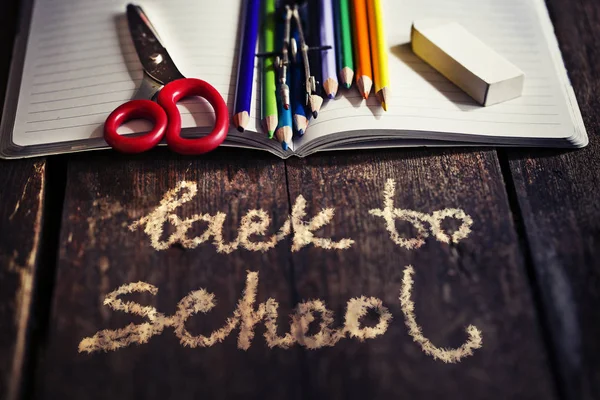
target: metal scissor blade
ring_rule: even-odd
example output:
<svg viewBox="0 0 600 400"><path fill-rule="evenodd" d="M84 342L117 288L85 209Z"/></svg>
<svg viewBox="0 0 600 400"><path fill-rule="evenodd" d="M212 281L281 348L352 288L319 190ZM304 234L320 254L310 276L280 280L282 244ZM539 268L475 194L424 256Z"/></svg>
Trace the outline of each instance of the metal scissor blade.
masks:
<svg viewBox="0 0 600 400"><path fill-rule="evenodd" d="M146 73L154 79L164 85L173 80L183 78L164 46L162 45L157 33L150 21L141 7L133 4L127 4L127 16L130 33L137 53L141 63Z"/></svg>

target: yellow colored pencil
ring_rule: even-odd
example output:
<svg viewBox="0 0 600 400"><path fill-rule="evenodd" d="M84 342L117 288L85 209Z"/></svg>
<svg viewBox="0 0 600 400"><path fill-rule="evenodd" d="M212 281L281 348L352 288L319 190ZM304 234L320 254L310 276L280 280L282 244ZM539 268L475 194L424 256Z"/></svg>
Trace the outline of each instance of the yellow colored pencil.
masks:
<svg viewBox="0 0 600 400"><path fill-rule="evenodd" d="M381 0L367 0L367 11L369 23L369 34L371 46L371 54L375 92L377 97L381 103L384 110L387 111L388 99L390 94L389 89L390 82L389 75L387 45L383 19L384 17L381 4Z"/></svg>

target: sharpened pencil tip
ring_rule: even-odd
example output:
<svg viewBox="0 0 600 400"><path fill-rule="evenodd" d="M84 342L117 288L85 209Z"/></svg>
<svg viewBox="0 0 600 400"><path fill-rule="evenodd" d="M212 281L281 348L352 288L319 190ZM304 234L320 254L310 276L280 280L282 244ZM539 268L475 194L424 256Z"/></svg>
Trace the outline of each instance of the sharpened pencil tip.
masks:
<svg viewBox="0 0 600 400"><path fill-rule="evenodd" d="M336 79L331 78L327 78L323 84L323 86L324 90L328 98L334 100L337 93L339 85Z"/></svg>
<svg viewBox="0 0 600 400"><path fill-rule="evenodd" d="M362 95L364 99L368 99L372 86L372 81L369 77L365 76L362 76L357 79L357 87L359 91Z"/></svg>
<svg viewBox="0 0 600 400"><path fill-rule="evenodd" d="M274 137L275 131L269 131L268 133L269 139L273 139Z"/></svg>
<svg viewBox="0 0 600 400"><path fill-rule="evenodd" d="M288 145L285 141L281 143L282 147L283 150L286 151L288 150Z"/></svg>
<svg viewBox="0 0 600 400"><path fill-rule="evenodd" d="M285 110L289 110L290 109L290 105L288 104L284 104L284 108Z"/></svg>
<svg viewBox="0 0 600 400"><path fill-rule="evenodd" d="M313 118L315 118L315 120L318 116L318 112L314 111L312 114Z"/></svg>
<svg viewBox="0 0 600 400"><path fill-rule="evenodd" d="M248 124L249 120L249 113L246 111L241 111L243 112L236 113L233 118L234 125L237 129L240 132L244 132L245 128Z"/></svg>
<svg viewBox="0 0 600 400"><path fill-rule="evenodd" d="M297 132L299 136L303 136L304 134L304 130L302 129L298 129Z"/></svg>
<svg viewBox="0 0 600 400"><path fill-rule="evenodd" d="M345 67L341 70L340 75L340 80L343 86L347 89L349 89L353 80L354 76L354 72L351 68L347 67Z"/></svg>
<svg viewBox="0 0 600 400"><path fill-rule="evenodd" d="M377 97L380 102L381 102L382 107L386 112L387 110L387 100L389 97L389 90L386 86L386 88L382 88L378 93L377 91Z"/></svg>

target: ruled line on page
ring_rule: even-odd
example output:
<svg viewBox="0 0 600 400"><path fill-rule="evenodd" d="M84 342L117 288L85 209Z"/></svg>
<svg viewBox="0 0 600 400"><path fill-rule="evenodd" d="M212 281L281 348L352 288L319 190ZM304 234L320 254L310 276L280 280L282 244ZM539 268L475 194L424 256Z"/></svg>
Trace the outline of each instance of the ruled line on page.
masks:
<svg viewBox="0 0 600 400"><path fill-rule="evenodd" d="M126 40L130 37L128 32L125 32L118 35L115 33L110 32L104 35L93 37L87 37L79 38L75 40L71 41L67 41L57 40L56 43L44 44L40 44L38 41L38 47L42 47L45 49L63 48L67 46L82 44L91 42L95 42L111 40L116 39Z"/></svg>
<svg viewBox="0 0 600 400"><path fill-rule="evenodd" d="M49 76L51 75L64 74L81 71L90 70L98 68L101 68L113 66L122 66L124 62L120 61L115 61L117 62L113 62L102 64L97 64L75 68L63 70L49 72L41 73L36 73L32 75L35 77ZM131 62L128 66L135 63Z"/></svg>
<svg viewBox="0 0 600 400"><path fill-rule="evenodd" d="M124 54L122 53L117 53L95 56L97 55L92 55L84 57L68 59L64 59L60 61L57 61L49 63L40 64L36 65L36 69L65 64L71 64L88 61L96 61L98 57L108 58L109 57L118 57L124 55L135 55L135 52L132 52Z"/></svg>
<svg viewBox="0 0 600 400"><path fill-rule="evenodd" d="M95 84L88 85L84 85L71 88L58 89L50 91L40 92L32 92L31 95L52 94L65 91L70 91L90 88L95 87L104 86L108 84L126 83L137 82L141 82L142 79L124 79L126 80L112 81L106 81Z"/></svg>
<svg viewBox="0 0 600 400"><path fill-rule="evenodd" d="M65 47L65 51L59 52L53 50L48 54L43 53L45 52L40 51L39 59L43 59L52 57L65 56L70 55L74 53L79 54L92 51L105 50L105 49L114 50L114 44L102 44L101 46L95 47L90 47L89 45L85 45L81 47ZM130 51L135 52L134 44L127 44L126 48L123 48L121 54L126 53Z"/></svg>
<svg viewBox="0 0 600 400"><path fill-rule="evenodd" d="M529 125L542 125L557 126L562 124L558 122L518 122L514 121L492 120L475 120L443 117L428 115L430 116L424 116L421 114L403 114L401 115L388 115L387 118L418 118L424 120L432 119L436 120L455 121L467 121L471 123L500 124ZM316 122L311 122L310 126L313 127L322 124L337 120L364 118L364 115L352 115L348 116L344 116L329 118L324 122L318 119L314 120Z"/></svg>
<svg viewBox="0 0 600 400"><path fill-rule="evenodd" d="M75 77L56 80L51 81L39 82L33 84L32 87L37 87L67 82L75 82L81 80L85 80L89 81L91 76L83 76L81 77ZM139 73L143 72L143 68L136 68L129 70L111 71L99 74L97 73L93 74L94 78L105 76L120 74ZM81 88L81 86L77 86L77 88Z"/></svg>
<svg viewBox="0 0 600 400"><path fill-rule="evenodd" d="M34 111L29 111L28 113L29 115L34 114L46 113L50 112L59 111L63 111L80 108L91 107L96 105L113 104L117 104L126 102L132 99L128 98L127 98L125 99L114 100L102 102L90 104L66 107L50 109Z"/></svg>
<svg viewBox="0 0 600 400"><path fill-rule="evenodd" d="M87 25L91 23L96 23L101 24L98 20L98 14L94 14L94 8L84 10L80 13L72 10L66 15L54 17L56 18L49 17L45 28L51 29L62 28L62 29ZM176 24L181 22L208 23L213 22L217 23L226 14L214 15L216 14L197 13L192 16L187 16L178 9L168 11L163 8L161 15L168 17L170 21ZM112 7L112 12L107 15L105 6L99 8L105 18L125 11L125 7L119 8ZM55 10L48 10L47 13L55 13ZM60 23L68 19L71 23ZM150 12L150 9L145 10Z"/></svg>
<svg viewBox="0 0 600 400"><path fill-rule="evenodd" d="M98 123L92 123L90 124L83 124L71 126L65 126L53 128L49 128L34 130L25 130L25 133L33 133L40 132L53 131L57 130L75 128L79 127L98 126Z"/></svg>
<svg viewBox="0 0 600 400"><path fill-rule="evenodd" d="M540 115L539 114L525 113L483 112L474 113L470 115L457 109L438 107L431 107L436 110L443 111L449 116L443 119L478 122L500 123L504 122L517 124L529 122L532 123L543 122L547 122L547 118L536 118L538 117L561 116L557 112ZM393 113L389 112L385 114L386 119L398 116L406 116L403 110L411 109L421 111L421 113L412 114L420 115L425 119L430 117L431 113L423 108L418 106L389 104L391 108L397 111ZM336 108L323 108L319 114L319 121L322 115L326 117L321 120L338 119L334 116L344 116L344 109ZM377 104L365 104L364 107L372 107L377 110L380 106ZM483 119L479 117L480 115L495 116L495 119ZM363 117L371 113L369 110L368 112L358 113L353 114L352 118L363 113ZM523 121L524 117L535 117L528 121ZM437 114L435 118L442 118ZM333 115L333 117L328 116Z"/></svg>
<svg viewBox="0 0 600 400"><path fill-rule="evenodd" d="M46 34L36 42L39 44L42 43L54 42L55 41L62 42L65 38L69 38L73 35L72 31L63 29L56 35L52 35ZM92 34L97 37L98 34L106 33L106 29L97 29L93 27L90 29L83 30L79 30L75 33L80 37L87 37ZM117 36L119 36L130 33L126 25L122 27L120 27L116 30ZM89 28L90 25L86 26Z"/></svg>
<svg viewBox="0 0 600 400"><path fill-rule="evenodd" d="M38 57L38 61L42 60L51 61L50 65L59 61L54 58L60 57L60 61L67 62L74 62L82 60L101 59L108 59L111 57L115 57L115 59L121 60L124 58L132 60L137 60L137 53L133 45L122 48L120 52L115 52L114 44L109 48L103 49L113 52L104 53L95 51L93 54L95 58L90 58L89 56L85 56L85 58L70 58L74 55L80 56L83 53L89 53L89 51L82 51L72 50L64 54L41 55ZM38 63L38 67L44 67L49 65L47 64L42 64Z"/></svg>

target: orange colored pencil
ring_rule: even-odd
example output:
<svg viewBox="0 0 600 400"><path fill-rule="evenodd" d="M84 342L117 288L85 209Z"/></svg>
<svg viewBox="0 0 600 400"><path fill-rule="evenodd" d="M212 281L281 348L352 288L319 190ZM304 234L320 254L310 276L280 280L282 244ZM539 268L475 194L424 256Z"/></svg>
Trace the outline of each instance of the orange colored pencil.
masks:
<svg viewBox="0 0 600 400"><path fill-rule="evenodd" d="M369 34L367 8L366 1L372 0L353 0L352 15L353 24L354 52L356 60L356 75L355 75L357 86L362 96L367 100L373 84L373 75L371 61L370 41Z"/></svg>

